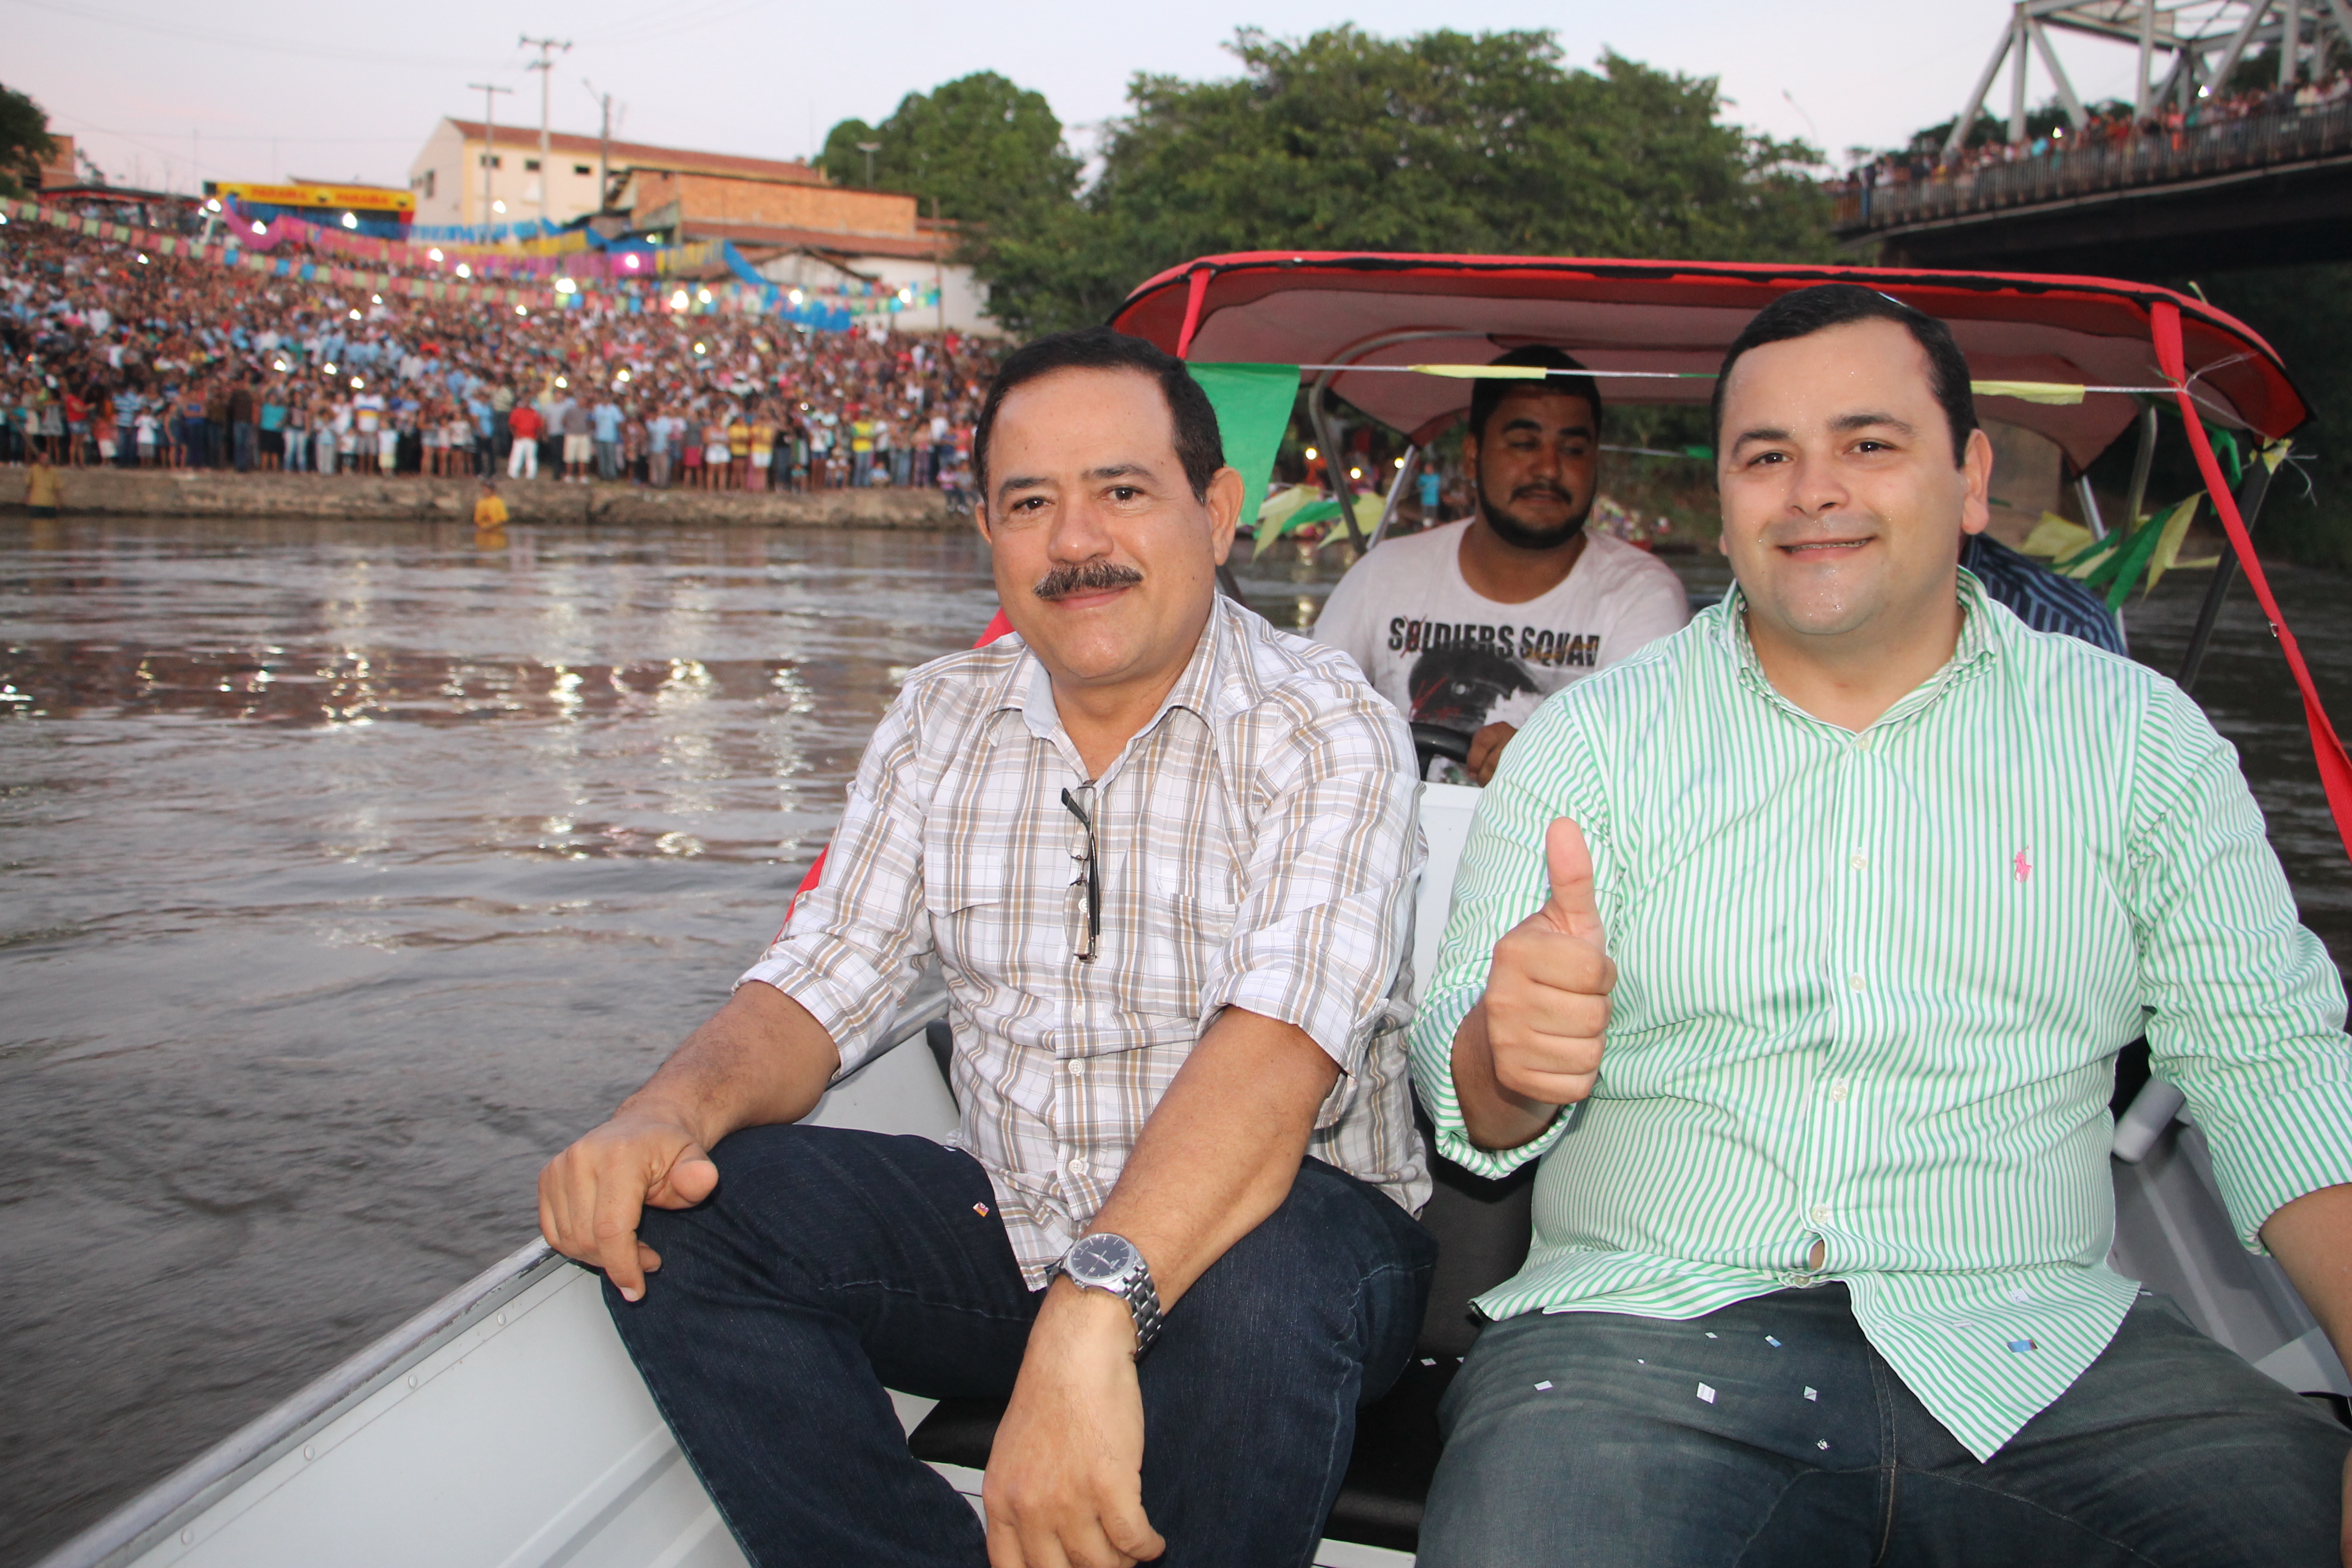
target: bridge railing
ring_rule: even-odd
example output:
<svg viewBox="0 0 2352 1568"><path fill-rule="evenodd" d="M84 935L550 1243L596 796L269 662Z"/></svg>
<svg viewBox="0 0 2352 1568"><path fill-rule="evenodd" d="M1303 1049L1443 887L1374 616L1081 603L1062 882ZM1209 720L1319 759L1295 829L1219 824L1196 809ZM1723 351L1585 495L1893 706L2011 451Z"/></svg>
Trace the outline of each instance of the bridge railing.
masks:
<svg viewBox="0 0 2352 1568"><path fill-rule="evenodd" d="M2308 110L2139 133L2121 142L2103 142L1956 171L1940 169L1927 180L1906 183L1849 184L1838 192L1834 227L1850 234L2042 204L2076 195L2176 183L2212 174L2241 172L2352 152L2352 99Z"/></svg>

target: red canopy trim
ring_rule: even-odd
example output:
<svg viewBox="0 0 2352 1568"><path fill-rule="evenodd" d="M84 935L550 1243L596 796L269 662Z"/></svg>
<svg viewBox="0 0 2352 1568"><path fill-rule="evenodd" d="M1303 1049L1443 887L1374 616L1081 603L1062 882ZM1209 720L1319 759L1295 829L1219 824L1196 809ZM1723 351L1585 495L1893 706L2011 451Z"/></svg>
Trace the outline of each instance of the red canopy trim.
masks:
<svg viewBox="0 0 2352 1568"><path fill-rule="evenodd" d="M2180 313L2174 301L2158 300L2151 307L2152 337L2159 363L2177 388L2179 405L2199 468L2233 550L2280 646L2303 700L2315 757L2334 820L2348 857L2352 857L2352 760L2325 710L2297 642L2278 605L2189 390Z"/></svg>

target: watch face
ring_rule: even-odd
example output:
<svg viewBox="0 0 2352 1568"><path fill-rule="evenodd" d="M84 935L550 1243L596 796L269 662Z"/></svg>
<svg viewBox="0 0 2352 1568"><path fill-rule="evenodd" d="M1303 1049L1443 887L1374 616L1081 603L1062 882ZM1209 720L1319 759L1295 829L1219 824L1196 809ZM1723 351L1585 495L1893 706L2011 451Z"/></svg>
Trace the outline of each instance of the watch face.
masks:
<svg viewBox="0 0 2352 1568"><path fill-rule="evenodd" d="M1069 1271L1079 1283L1106 1288L1115 1286L1133 1268L1138 1259L1137 1249L1126 1238L1111 1234L1099 1234L1082 1238L1071 1250L1066 1259Z"/></svg>

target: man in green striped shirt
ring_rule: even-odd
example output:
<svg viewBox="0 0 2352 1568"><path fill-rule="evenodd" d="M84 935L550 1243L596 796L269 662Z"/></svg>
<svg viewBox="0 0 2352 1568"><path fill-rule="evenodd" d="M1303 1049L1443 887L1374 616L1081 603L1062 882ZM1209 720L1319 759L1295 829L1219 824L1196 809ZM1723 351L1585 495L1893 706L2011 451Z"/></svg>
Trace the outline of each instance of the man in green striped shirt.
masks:
<svg viewBox="0 0 2352 1568"><path fill-rule="evenodd" d="M1478 1304L1492 1320L1443 1407L1447 1441L1421 1541L1423 1566L1868 1562L2352 1563L2342 1531L2347 1433L2106 1268L2113 1227L2107 1106L2116 1051L2144 1032L2157 1072L2186 1091L2242 1241L2275 1253L2342 1352L2352 1349L2352 1053L2338 973L2296 913L2231 751L2179 689L2127 660L2026 627L1955 566L1960 537L1985 527L1991 452L1975 422L1966 363L1941 325L1870 289L1833 285L1788 295L1759 315L1727 356L1716 406L1725 540L1738 586L1684 631L1550 700L1507 750L1463 855L1447 934L1413 1037L1414 1073L1444 1155L1489 1176L1541 1158L1528 1263Z"/></svg>

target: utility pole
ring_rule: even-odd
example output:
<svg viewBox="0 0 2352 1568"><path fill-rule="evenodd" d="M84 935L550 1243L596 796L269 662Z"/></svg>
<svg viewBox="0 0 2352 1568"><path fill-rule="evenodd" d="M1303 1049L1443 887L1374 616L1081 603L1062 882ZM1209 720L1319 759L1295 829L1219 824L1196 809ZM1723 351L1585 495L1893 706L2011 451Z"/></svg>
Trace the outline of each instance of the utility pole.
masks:
<svg viewBox="0 0 2352 1568"><path fill-rule="evenodd" d="M485 91L485 148L481 161L482 181L481 199L482 223L486 228L489 226L492 214L492 176L496 164L494 112L494 94L512 92L512 89L486 83L468 83L468 88ZM462 184L459 195L462 203Z"/></svg>
<svg viewBox="0 0 2352 1568"><path fill-rule="evenodd" d="M549 89L554 51L569 52L571 41L548 38L534 39L525 35L520 38L520 47L540 48L541 58L526 68L541 74L542 114L540 139L540 216L543 224L548 220L548 196L551 171L550 98Z"/></svg>
<svg viewBox="0 0 2352 1568"><path fill-rule="evenodd" d="M609 209L609 153L612 120L612 94L600 92L585 78L582 83L600 102L601 117L597 211L601 215Z"/></svg>

